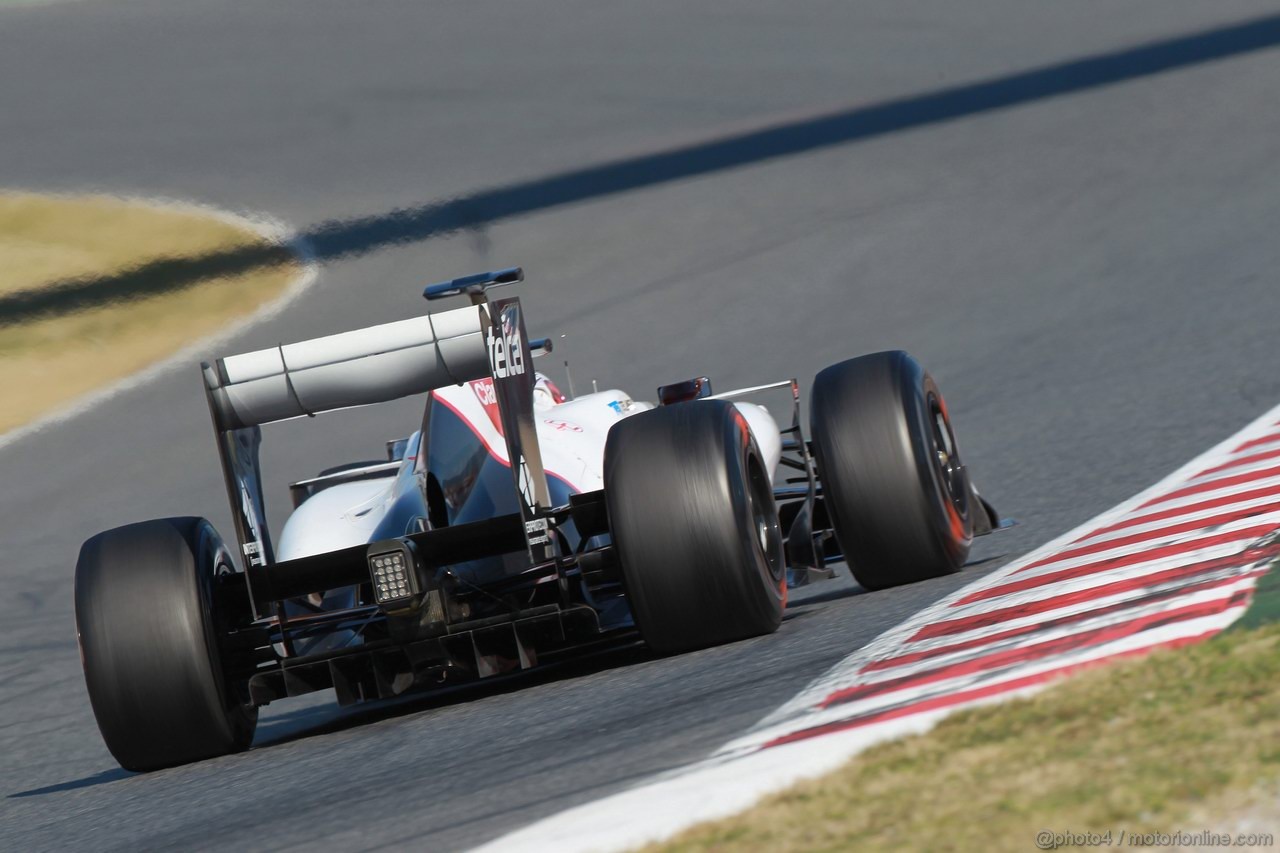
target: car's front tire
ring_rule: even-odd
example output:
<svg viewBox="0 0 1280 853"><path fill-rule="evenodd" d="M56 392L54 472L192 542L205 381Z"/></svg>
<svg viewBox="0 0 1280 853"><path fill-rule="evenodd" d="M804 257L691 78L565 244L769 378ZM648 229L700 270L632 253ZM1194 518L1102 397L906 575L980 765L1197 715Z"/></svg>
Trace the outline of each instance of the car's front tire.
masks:
<svg viewBox="0 0 1280 853"><path fill-rule="evenodd" d="M825 368L816 376L811 395L810 422L824 505L853 576L866 589L873 590L913 582L958 571L965 564L974 533L975 495L959 456L945 403L932 377L905 351L889 351L858 357Z"/></svg>
<svg viewBox="0 0 1280 853"><path fill-rule="evenodd" d="M622 569L624 585L637 626L648 645L661 652L680 652L773 632L780 624L785 598L785 569L783 545L769 476L745 418L731 404L721 401L698 401L659 408L628 417L611 428L605 450L605 488L612 539Z"/></svg>
<svg viewBox="0 0 1280 853"><path fill-rule="evenodd" d="M219 640L228 626L215 604L216 576L233 571L229 553L210 524L200 518L170 518L137 523L98 534L83 545L76 570L75 591L76 622L88 693L105 743L122 768L145 772L247 749L256 727L257 710L243 703L238 692L228 681Z"/></svg>

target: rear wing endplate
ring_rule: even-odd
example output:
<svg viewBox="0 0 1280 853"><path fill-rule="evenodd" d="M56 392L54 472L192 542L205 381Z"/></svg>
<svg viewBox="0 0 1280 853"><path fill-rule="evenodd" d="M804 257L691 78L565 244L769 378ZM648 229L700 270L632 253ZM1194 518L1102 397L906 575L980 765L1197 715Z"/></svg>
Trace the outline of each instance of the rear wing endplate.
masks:
<svg viewBox="0 0 1280 853"><path fill-rule="evenodd" d="M276 561L267 527L260 465L261 425L338 409L379 403L489 376L493 381L531 562L543 562L553 557L546 516L551 505L532 410L535 376L519 298L490 301L487 289L523 280L523 271L514 268L466 277L430 287L424 294L429 299L465 294L472 298L470 306L222 358L202 365L204 384L245 569L267 567Z"/></svg>

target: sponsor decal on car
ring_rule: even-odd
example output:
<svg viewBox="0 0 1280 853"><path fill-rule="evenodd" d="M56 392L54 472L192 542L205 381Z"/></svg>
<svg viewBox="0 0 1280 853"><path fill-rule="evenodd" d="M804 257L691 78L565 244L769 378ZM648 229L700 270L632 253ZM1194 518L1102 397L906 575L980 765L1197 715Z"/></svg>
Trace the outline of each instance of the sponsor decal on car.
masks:
<svg viewBox="0 0 1280 853"><path fill-rule="evenodd" d="M505 321L502 335L495 334L491 327L486 333L489 361L493 376L500 379L515 375L525 374L523 348L519 327L507 328Z"/></svg>
<svg viewBox="0 0 1280 853"><path fill-rule="evenodd" d="M548 529L548 524L547 520L542 518L529 521L525 523L526 536L530 544L537 545L549 542Z"/></svg>
<svg viewBox="0 0 1280 853"><path fill-rule="evenodd" d="M261 555L261 549L258 541L251 541L243 544L242 549L250 567L259 567L266 564Z"/></svg>
<svg viewBox="0 0 1280 853"><path fill-rule="evenodd" d="M543 422L551 426L561 432L574 432L579 433L583 432L582 427L576 424L559 419L547 418Z"/></svg>
<svg viewBox="0 0 1280 853"><path fill-rule="evenodd" d="M519 481L518 479L519 490L527 507L536 507L536 502L532 479L527 463L523 455L519 456Z"/></svg>
<svg viewBox="0 0 1280 853"><path fill-rule="evenodd" d="M484 379L474 380L470 384L480 403L486 407L497 405L497 398L492 379L485 378Z"/></svg>
<svg viewBox="0 0 1280 853"><path fill-rule="evenodd" d="M494 427L500 435L504 434L494 381L488 377L468 382Z"/></svg>

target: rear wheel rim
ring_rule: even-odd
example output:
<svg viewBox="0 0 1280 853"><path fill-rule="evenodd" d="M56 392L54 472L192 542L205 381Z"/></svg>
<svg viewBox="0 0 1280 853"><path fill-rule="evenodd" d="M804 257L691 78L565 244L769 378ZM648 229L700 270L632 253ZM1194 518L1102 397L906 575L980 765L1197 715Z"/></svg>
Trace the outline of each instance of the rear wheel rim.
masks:
<svg viewBox="0 0 1280 853"><path fill-rule="evenodd" d="M951 425L939 397L931 392L928 397L928 404L930 420L931 458L942 488L943 495L952 505L961 518L967 517L969 505L969 496L965 471L959 455Z"/></svg>
<svg viewBox="0 0 1280 853"><path fill-rule="evenodd" d="M772 488L757 459L753 456L748 459L748 483L747 496L751 515L752 535L756 548L764 559L767 573L774 582L781 582L785 569L784 562L781 557L782 549L782 539L780 525L773 504Z"/></svg>
<svg viewBox="0 0 1280 853"><path fill-rule="evenodd" d="M232 677L233 671L245 669L244 663L227 645L227 640L235 628L224 609L218 606L218 586L235 573L230 554L221 542L213 528L207 524L200 537L196 570L199 575L200 595L206 630L205 634L211 672L231 738L239 745L246 736L251 739L257 716L257 708L241 700L247 699L247 686ZM212 566L208 571L203 568L207 565Z"/></svg>

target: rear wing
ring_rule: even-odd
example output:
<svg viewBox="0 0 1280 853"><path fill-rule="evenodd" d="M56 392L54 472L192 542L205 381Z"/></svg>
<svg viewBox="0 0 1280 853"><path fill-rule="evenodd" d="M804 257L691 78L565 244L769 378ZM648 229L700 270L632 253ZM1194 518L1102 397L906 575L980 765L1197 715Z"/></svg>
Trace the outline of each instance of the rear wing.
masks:
<svg viewBox="0 0 1280 853"><path fill-rule="evenodd" d="M210 394L215 425L225 429L240 429L337 409L384 402L451 384L460 384L489 374L483 330L487 324L482 310L466 307L223 358L203 367L205 383Z"/></svg>
<svg viewBox="0 0 1280 853"><path fill-rule="evenodd" d="M522 280L522 270L513 269L481 274L429 287L424 294L429 299L458 295L470 296L470 306L217 359L202 366L206 394L245 571L264 568L276 563L266 519L259 457L262 425L339 409L381 403L489 376L493 382L531 561L542 562L552 558L545 514L550 502L532 410L534 375L530 347L518 298L490 301L488 289Z"/></svg>

